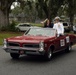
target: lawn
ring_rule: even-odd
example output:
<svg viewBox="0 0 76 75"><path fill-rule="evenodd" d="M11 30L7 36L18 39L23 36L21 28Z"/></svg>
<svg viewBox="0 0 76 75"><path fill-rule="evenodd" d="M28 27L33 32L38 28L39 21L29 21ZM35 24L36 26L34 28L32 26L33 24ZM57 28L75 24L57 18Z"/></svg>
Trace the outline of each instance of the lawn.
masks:
<svg viewBox="0 0 76 75"><path fill-rule="evenodd" d="M42 27L44 26L40 23L30 23L34 26Z"/></svg>
<svg viewBox="0 0 76 75"><path fill-rule="evenodd" d="M19 36L23 34L24 33L18 32L0 32L0 45L4 44L3 43L3 39L10 37Z"/></svg>

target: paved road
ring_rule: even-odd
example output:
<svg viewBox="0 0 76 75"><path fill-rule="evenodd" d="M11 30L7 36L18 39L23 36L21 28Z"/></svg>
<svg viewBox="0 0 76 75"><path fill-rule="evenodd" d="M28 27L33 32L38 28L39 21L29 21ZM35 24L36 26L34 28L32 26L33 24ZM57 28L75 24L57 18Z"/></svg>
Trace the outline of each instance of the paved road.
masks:
<svg viewBox="0 0 76 75"><path fill-rule="evenodd" d="M38 56L34 57L27 57L23 56L19 58L21 59L17 60L15 60L11 59L10 55L4 51L1 47L0 45L0 75L76 75L76 46L74 46L72 51L69 53L67 53L61 52L54 55L51 61L48 62L46 61L42 58Z"/></svg>

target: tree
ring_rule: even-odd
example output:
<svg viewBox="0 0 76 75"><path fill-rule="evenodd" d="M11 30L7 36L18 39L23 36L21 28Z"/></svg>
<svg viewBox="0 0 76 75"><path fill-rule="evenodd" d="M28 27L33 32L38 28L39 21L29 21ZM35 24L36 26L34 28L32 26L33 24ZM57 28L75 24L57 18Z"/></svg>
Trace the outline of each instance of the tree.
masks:
<svg viewBox="0 0 76 75"><path fill-rule="evenodd" d="M76 0L65 0L65 4L66 3L68 7L67 8L67 14L70 19L70 23L72 27L73 26L74 16L76 13Z"/></svg>
<svg viewBox="0 0 76 75"><path fill-rule="evenodd" d="M10 7L12 3L14 0L9 1L11 0L0 0L0 27L7 25L8 25L9 19L8 21Z"/></svg>
<svg viewBox="0 0 76 75"><path fill-rule="evenodd" d="M9 23L9 18L10 6L11 6L13 2L15 2L15 0L5 0L0 0L0 27L5 26L7 26ZM24 3L24 0L17 0L16 1L19 1L21 4Z"/></svg>
<svg viewBox="0 0 76 75"><path fill-rule="evenodd" d="M23 17L25 17L25 19L23 19L24 21L35 22L35 21L37 17L37 12L35 6L35 2L34 1L28 2L30 1L25 1L25 5L22 10L22 7L21 9L20 5L15 5L17 6L13 9L12 9L11 13L16 17L18 17L20 15ZM23 12L24 15L23 16L21 15Z"/></svg>
<svg viewBox="0 0 76 75"><path fill-rule="evenodd" d="M26 21L32 22L36 22L35 21L37 17L37 12L35 6L35 2L32 1L31 4L27 4L29 3L27 1L26 4L23 10L23 11L26 16Z"/></svg>
<svg viewBox="0 0 76 75"><path fill-rule="evenodd" d="M65 0L37 0L36 3L36 7L39 13L40 13L39 10L43 10L47 18L51 19L51 21L53 17L54 18L57 14L58 9L60 8L64 1Z"/></svg>

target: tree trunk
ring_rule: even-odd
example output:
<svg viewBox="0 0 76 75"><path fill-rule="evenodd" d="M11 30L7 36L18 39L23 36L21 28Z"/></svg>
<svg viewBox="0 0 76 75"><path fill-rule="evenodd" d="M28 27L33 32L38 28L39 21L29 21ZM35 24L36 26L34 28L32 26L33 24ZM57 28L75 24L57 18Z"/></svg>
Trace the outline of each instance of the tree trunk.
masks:
<svg viewBox="0 0 76 75"><path fill-rule="evenodd" d="M70 15L70 22L71 30L73 30L73 27L74 15Z"/></svg>
<svg viewBox="0 0 76 75"><path fill-rule="evenodd" d="M70 25L74 26L73 25L74 16L72 15L70 15Z"/></svg>
<svg viewBox="0 0 76 75"><path fill-rule="evenodd" d="M0 12L0 27L4 27L8 25L9 23L9 19L8 10L5 9L5 14L1 9Z"/></svg>

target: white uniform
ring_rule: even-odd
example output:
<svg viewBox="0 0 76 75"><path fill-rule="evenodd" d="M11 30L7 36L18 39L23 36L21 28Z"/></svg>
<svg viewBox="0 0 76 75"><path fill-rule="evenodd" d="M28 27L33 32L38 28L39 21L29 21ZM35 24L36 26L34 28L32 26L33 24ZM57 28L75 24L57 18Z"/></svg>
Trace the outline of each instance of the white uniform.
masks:
<svg viewBox="0 0 76 75"><path fill-rule="evenodd" d="M57 31L58 36L59 35L61 35L59 34L64 35L64 27L62 23L60 22L56 23L55 23L53 27L53 29L56 29Z"/></svg>
<svg viewBox="0 0 76 75"><path fill-rule="evenodd" d="M73 26L73 30L76 31L76 26Z"/></svg>

